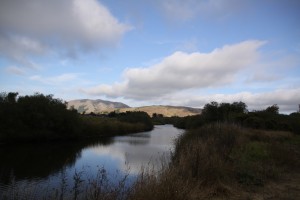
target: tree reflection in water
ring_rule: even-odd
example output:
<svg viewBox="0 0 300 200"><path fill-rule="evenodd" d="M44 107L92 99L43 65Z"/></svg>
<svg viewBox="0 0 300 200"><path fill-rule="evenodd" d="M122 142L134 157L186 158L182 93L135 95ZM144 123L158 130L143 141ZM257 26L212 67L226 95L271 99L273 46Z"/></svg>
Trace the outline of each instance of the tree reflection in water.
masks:
<svg viewBox="0 0 300 200"><path fill-rule="evenodd" d="M32 144L15 145L5 146L0 147L0 184L8 184L10 180L13 176L16 181L26 179L31 179L36 178L40 179L48 177L51 174L57 173L66 167L72 167L75 163L77 159L81 157L81 153L83 149L95 146L103 145L103 146L111 144L113 142L112 138L102 138L101 140L93 141L89 140L81 141L72 141L61 143L54 143Z"/></svg>

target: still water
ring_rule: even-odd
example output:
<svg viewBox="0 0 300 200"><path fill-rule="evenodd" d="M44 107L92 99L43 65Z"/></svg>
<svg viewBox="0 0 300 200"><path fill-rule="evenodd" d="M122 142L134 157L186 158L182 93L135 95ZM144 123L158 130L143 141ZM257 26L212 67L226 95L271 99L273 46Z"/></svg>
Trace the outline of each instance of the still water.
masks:
<svg viewBox="0 0 300 200"><path fill-rule="evenodd" d="M104 168L113 182L117 175L129 174L129 179L134 180L137 175L140 171L142 167L149 166L158 171L161 163L169 160L171 151L174 145L174 140L178 135L182 133L182 130L175 128L171 125L163 125L161 126L156 126L152 131L133 134L125 136L121 136L106 138L96 141L86 141L66 143L23 145L4 147L0 147L0 192L9 187L12 183L19 186L31 184L46 185L49 187L54 187L61 182L62 176L68 181L68 185L72 185L73 176L75 172L84 172L83 178L94 177L99 170Z"/></svg>

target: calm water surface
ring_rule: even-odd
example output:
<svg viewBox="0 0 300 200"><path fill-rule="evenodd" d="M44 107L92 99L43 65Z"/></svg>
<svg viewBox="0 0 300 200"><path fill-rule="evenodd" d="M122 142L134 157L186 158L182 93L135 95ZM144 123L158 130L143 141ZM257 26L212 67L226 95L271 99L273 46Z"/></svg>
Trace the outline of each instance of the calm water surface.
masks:
<svg viewBox="0 0 300 200"><path fill-rule="evenodd" d="M35 184L44 185L48 187L56 187L64 176L68 182L68 185L72 185L73 176L75 172L82 172L82 178L88 178L95 177L98 171L104 167L107 172L112 182L119 176L129 173L129 178L133 180L140 171L143 166L151 166L158 170L160 166L162 157L166 162L170 157L170 152L174 145L174 140L182 131L170 125L165 125L161 126L155 126L154 130L148 132L144 132L123 136L114 137L102 139L98 141L87 141L67 143L34 145L22 145L6 147L0 147L0 192L4 190L10 186L13 179L15 185Z"/></svg>

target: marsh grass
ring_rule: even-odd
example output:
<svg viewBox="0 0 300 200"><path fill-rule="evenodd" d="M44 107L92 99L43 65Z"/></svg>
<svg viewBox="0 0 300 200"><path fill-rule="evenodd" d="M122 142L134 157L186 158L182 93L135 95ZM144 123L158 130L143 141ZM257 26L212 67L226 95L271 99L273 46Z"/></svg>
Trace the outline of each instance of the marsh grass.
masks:
<svg viewBox="0 0 300 200"><path fill-rule="evenodd" d="M133 192L130 199L246 199L270 182L280 181L282 176L299 172L299 152L300 148L297 137L289 132L246 129L236 125L220 123L207 125L200 128L188 131L177 139L175 143L175 150L173 154L171 163L158 177L154 176L150 173L142 173L133 188Z"/></svg>
<svg viewBox="0 0 300 200"><path fill-rule="evenodd" d="M129 170L124 174L117 171L113 177L109 177L110 175L104 167L98 167L97 175L92 175L85 169L81 171L75 171L72 177L73 182L69 180L66 174L63 170L60 174L60 181L55 187L51 187L50 184L45 184L41 185L37 182L38 183L26 183L24 184L16 183L13 176L12 176L10 185L1 191L0 196L0 200L41 200L39 199L48 200L77 200L81 199L90 200L105 200L128 199L131 189L129 186ZM115 181L111 181L110 178L111 178Z"/></svg>

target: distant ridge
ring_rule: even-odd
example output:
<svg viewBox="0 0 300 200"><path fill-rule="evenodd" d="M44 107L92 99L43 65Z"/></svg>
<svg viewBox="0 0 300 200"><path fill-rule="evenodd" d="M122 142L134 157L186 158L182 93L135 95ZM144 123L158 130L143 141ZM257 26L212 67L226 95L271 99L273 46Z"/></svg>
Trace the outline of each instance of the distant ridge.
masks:
<svg viewBox="0 0 300 200"><path fill-rule="evenodd" d="M115 102L102 100L100 99L96 100L84 99L78 99L80 100L75 100L69 101L67 105L67 106L69 110L72 106L73 107L80 113L89 113L93 112L96 113L100 113L104 112L108 110L111 110L123 108L130 108L129 106L123 103L119 102Z"/></svg>
<svg viewBox="0 0 300 200"><path fill-rule="evenodd" d="M115 102L102 100L100 99L96 100L84 99L80 99L78 100L73 100L68 102L68 108L74 107L79 113L91 113L91 112L99 114L107 113L115 111L117 112L136 111L142 111L147 112L151 117L154 113L159 114L161 114L166 117L176 116L181 117L189 116L194 115L201 114L202 110L203 109L189 107L179 106L157 105L138 107L131 107L123 103L119 102Z"/></svg>
<svg viewBox="0 0 300 200"><path fill-rule="evenodd" d="M120 112L133 111L142 111L147 112L151 117L154 113L159 114L161 114L166 117L170 117L175 116L182 117L194 115L201 114L202 110L202 109L187 107L181 106L177 106L159 105L154 105L152 106L135 107L129 108L123 108L119 109Z"/></svg>

